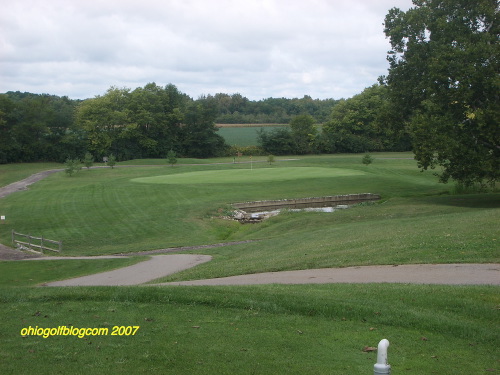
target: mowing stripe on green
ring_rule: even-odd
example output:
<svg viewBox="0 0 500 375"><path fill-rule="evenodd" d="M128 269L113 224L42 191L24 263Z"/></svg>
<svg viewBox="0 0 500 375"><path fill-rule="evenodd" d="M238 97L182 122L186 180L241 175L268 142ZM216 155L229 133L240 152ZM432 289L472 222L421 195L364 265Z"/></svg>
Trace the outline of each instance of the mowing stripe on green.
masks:
<svg viewBox="0 0 500 375"><path fill-rule="evenodd" d="M270 168L221 170L209 171L200 171L140 178L135 178L130 181L134 182L156 184L203 184L249 183L292 180L316 178L330 178L334 177L362 175L366 173L361 171L350 169L311 167L290 167L288 168Z"/></svg>

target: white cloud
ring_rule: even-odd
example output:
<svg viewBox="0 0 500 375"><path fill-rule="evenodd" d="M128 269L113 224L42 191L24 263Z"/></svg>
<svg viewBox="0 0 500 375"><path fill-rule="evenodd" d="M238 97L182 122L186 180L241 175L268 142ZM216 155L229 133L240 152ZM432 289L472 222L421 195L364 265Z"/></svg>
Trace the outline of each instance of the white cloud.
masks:
<svg viewBox="0 0 500 375"><path fill-rule="evenodd" d="M0 92L17 91L43 92L75 98L85 98L103 94L111 85L134 88L153 81L161 85L172 83L192 97L215 92L239 93L252 99L271 97L301 97L306 94L316 98L336 98L352 96L375 82L378 76L386 73L387 65L385 58L389 45L383 34L383 20L388 10L395 6L405 10L411 6L411 0L180 0L105 0L44 0L18 0L4 3L0 15Z"/></svg>

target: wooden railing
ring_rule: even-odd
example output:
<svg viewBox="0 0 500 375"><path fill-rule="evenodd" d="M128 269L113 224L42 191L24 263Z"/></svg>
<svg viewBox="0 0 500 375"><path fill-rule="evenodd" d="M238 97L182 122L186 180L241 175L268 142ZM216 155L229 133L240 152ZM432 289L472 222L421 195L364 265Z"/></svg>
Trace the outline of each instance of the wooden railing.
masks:
<svg viewBox="0 0 500 375"><path fill-rule="evenodd" d="M25 248L42 253L46 250L57 252L62 252L62 241L56 241L40 237L33 236L16 232L12 229L12 243L17 247ZM58 246L52 246L56 244Z"/></svg>

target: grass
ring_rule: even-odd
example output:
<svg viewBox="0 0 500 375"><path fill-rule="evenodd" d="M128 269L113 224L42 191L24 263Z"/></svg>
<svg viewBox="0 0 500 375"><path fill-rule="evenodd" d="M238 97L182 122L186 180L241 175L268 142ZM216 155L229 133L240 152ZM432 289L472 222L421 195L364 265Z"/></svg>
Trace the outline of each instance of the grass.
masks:
<svg viewBox="0 0 500 375"><path fill-rule="evenodd" d="M272 126L266 125L261 125L249 124L246 126L223 126L219 128L218 133L220 135L225 139L226 143L230 145L243 146L258 146L258 131L263 128L266 132L267 131L278 128L284 128L288 127L287 125L277 124Z"/></svg>
<svg viewBox="0 0 500 375"><path fill-rule="evenodd" d="M90 259L62 260L24 261L13 262L11 261L0 261L0 287L15 287L32 286L48 282L67 279L87 275L93 273L98 273L131 265L136 263L145 259L145 257L129 257L131 258L111 259Z"/></svg>
<svg viewBox="0 0 500 375"><path fill-rule="evenodd" d="M326 178L350 176L363 175L364 172L353 170L337 168L305 167L273 168L264 168L260 167L254 170L248 168L240 169L190 172L133 179L130 181L134 182L156 184L179 184L183 185L204 184L244 184L267 183L279 181L294 181L303 179Z"/></svg>
<svg viewBox="0 0 500 375"><path fill-rule="evenodd" d="M0 165L0 187L5 186L9 184L23 179L28 177L33 174L43 171L51 169L58 169L63 168L63 164L53 163L23 163L21 164L6 164Z"/></svg>
<svg viewBox="0 0 500 375"><path fill-rule="evenodd" d="M25 289L22 295L9 288L0 291L2 306L0 316L5 324L0 334L2 345L0 368L3 374L102 373L223 374L355 374L372 373L377 354L363 352L364 346L375 346L382 337L390 340L389 361L395 373L416 374L481 374L498 367L497 349L499 329L497 288L394 285L310 285L277 286L148 288L142 287L102 288L63 288ZM59 325L108 328L111 332L113 326L141 326L135 336L87 336L83 338L60 336L45 338L34 336L20 337L21 329L29 327L51 328Z"/></svg>
<svg viewBox="0 0 500 375"><path fill-rule="evenodd" d="M377 353L363 353L363 346L376 346L382 338L390 339L389 360L395 374L477 374L498 372L499 318L500 299L497 287L384 284L291 285L268 285L237 287L113 287L37 288L40 283L110 269L135 259L121 260L0 262L0 320L0 374L106 373L225 374L372 374ZM268 271L375 264L498 262L500 196L497 191L485 194L456 194L452 186L438 184L432 173L419 172L409 153L379 153L368 167L361 163L362 155L311 156L270 166L255 162L251 172L248 164L231 164L232 158L203 160L181 160L173 169L163 160L142 160L125 163L138 168L110 168L82 171L72 178L56 173L22 191L0 200L0 213L9 219L0 226L0 242L10 244L10 229L64 241L64 255L103 254L251 239L251 243L195 251L212 255L214 260L166 279L181 280ZM332 213L287 213L256 225L245 225L216 218L233 202L331 195L367 192L381 194L382 202ZM141 326L136 336L41 337L20 335L21 330L31 325L48 328L62 325L80 327ZM29 175L35 166L0 166L0 184ZM304 178L303 170L312 173ZM137 183L136 178L150 183Z"/></svg>
<svg viewBox="0 0 500 375"><path fill-rule="evenodd" d="M332 213L293 213L273 218L259 227L250 228L252 232L240 238L261 239L256 242L212 249L192 251L197 253L214 255L214 260L192 269L183 271L162 280L167 281L210 278L252 273L317 268L381 264L452 263L478 263L499 262L499 252L500 230L498 229L500 201L498 195L467 197L478 203L472 207L454 205L464 197L432 197L411 200L393 199L385 203L358 207ZM481 205L492 205L488 208L480 208Z"/></svg>
<svg viewBox="0 0 500 375"><path fill-rule="evenodd" d="M412 196L442 192L443 188L430 173L422 174L416 169L414 160L381 160L368 167L362 165L359 156L311 157L295 161L279 162L271 167L264 163L253 163L252 176L262 176L271 169L274 176L297 177L299 170L316 171L310 178L293 181L275 178L267 181L257 178L253 181L244 178L230 183L188 183L172 185L156 184L139 184L133 181L138 178L182 178L198 176L198 182L207 174L222 175L232 178L248 171L242 170L242 164L196 165L180 165L175 167L153 166L134 168L105 168L81 172L73 177L68 177L63 173L54 174L31 186L28 191L18 192L0 201L0 211L8 218L8 222L0 226L0 240L4 243L10 243L10 229L64 242L64 254L77 255L91 255L117 253L229 241L234 237L243 238L247 232L256 231L245 228L240 228L228 236L225 226L230 224L233 231L235 225L207 219L207 215L232 202L370 192L381 194L384 199L404 195ZM339 176L340 169L350 175ZM329 177L317 175L318 170Z"/></svg>

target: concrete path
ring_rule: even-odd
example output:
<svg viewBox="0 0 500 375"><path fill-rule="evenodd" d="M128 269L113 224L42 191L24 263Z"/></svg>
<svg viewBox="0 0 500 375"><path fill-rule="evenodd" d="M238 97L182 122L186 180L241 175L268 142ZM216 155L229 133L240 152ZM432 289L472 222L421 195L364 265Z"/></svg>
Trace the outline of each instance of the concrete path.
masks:
<svg viewBox="0 0 500 375"><path fill-rule="evenodd" d="M145 261L129 266L111 271L60 281L46 283L44 286L121 286L142 284L158 278L166 276L211 260L212 256L204 255L177 254L175 255L156 255Z"/></svg>
<svg viewBox="0 0 500 375"><path fill-rule="evenodd" d="M316 269L262 273L210 279L162 283L148 285L157 286L190 285L196 286L227 285L280 284L315 284L338 283L398 283L464 285L500 285L500 264L422 264L420 265L378 266L368 266ZM115 270L87 276L66 280L47 283L43 286L114 286L139 285L198 265L210 261L213 257L206 255L176 254L174 255L156 255L145 261L134 265ZM89 259L89 257L75 257L75 259ZM35 260L58 259L54 258L40 258ZM97 259L102 257L91 257Z"/></svg>
<svg viewBox="0 0 500 375"><path fill-rule="evenodd" d="M473 285L500 285L500 264L424 264L420 265L378 266L369 266L304 270L262 273L211 279L163 283L154 285L238 285L261 284L313 284L336 283L402 283L425 284L441 284L458 285L462 284Z"/></svg>

